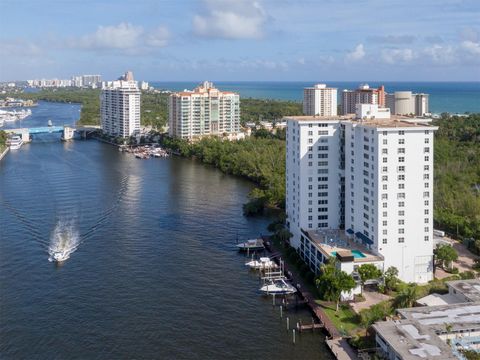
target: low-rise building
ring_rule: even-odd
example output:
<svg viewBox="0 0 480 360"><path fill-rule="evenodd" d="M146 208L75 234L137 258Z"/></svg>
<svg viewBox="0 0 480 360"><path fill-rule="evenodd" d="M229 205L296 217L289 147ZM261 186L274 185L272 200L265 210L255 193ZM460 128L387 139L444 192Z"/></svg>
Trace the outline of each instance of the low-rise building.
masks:
<svg viewBox="0 0 480 360"><path fill-rule="evenodd" d="M432 359L463 359L460 354L462 348L480 352L480 279L448 281L449 293L444 295L449 299L447 304L431 306L425 306L396 310L401 320L376 322L373 326L375 333L378 352L383 358L395 360L400 359L409 360Z"/></svg>

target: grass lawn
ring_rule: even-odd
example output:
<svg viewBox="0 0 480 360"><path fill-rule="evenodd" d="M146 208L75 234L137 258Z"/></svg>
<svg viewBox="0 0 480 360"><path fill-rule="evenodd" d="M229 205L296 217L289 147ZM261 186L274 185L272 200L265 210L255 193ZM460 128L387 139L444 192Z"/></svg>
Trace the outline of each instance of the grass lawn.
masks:
<svg viewBox="0 0 480 360"><path fill-rule="evenodd" d="M317 301L317 303L321 305L327 315L340 332L343 333L354 334L360 327L359 320L357 316L349 306L344 304L340 304L338 312L335 311L336 307L335 303L331 303L322 301Z"/></svg>

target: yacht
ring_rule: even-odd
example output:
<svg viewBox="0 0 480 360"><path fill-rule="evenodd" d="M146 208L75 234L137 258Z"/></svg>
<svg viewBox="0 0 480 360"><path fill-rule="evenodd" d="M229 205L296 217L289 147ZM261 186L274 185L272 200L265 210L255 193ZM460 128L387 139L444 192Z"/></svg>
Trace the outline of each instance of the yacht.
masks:
<svg viewBox="0 0 480 360"><path fill-rule="evenodd" d="M261 270L268 270L275 269L278 267L276 263L274 261L267 257L261 257L257 260L252 260L244 264L252 269Z"/></svg>
<svg viewBox="0 0 480 360"><path fill-rule="evenodd" d="M32 113L30 109L27 110L15 111L15 114L18 120L22 120L27 117L31 115L31 113Z"/></svg>
<svg viewBox="0 0 480 360"><path fill-rule="evenodd" d="M251 239L242 243L236 244L237 248L241 251L254 251L263 250L264 248L263 240L261 239Z"/></svg>
<svg viewBox="0 0 480 360"><path fill-rule="evenodd" d="M11 150L15 150L20 148L22 146L23 142L21 137L17 135L15 135L13 136L7 140L7 144L10 148Z"/></svg>
<svg viewBox="0 0 480 360"><path fill-rule="evenodd" d="M283 278L281 279L276 279L268 280L260 289L261 292L265 294L286 295L295 293L297 291L296 288L284 279Z"/></svg>

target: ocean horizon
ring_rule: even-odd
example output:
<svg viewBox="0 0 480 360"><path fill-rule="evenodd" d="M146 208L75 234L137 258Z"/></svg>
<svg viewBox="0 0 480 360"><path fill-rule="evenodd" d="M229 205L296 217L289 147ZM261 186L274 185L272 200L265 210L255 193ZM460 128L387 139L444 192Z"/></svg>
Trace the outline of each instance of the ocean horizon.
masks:
<svg viewBox="0 0 480 360"><path fill-rule="evenodd" d="M411 91L417 93L429 93L429 105L431 113L440 113L444 112L455 113L473 113L480 112L480 82L456 82L437 81L422 82L400 81L280 81L211 81L221 90L227 90L238 92L242 98L274 99L279 100L301 101L303 97L303 88L319 83L325 83L329 86L338 88L339 95L345 89L355 89L361 84L367 84L374 89L383 84L387 92L404 91ZM149 81L150 85L157 89L176 91L187 89L192 89L203 81Z"/></svg>

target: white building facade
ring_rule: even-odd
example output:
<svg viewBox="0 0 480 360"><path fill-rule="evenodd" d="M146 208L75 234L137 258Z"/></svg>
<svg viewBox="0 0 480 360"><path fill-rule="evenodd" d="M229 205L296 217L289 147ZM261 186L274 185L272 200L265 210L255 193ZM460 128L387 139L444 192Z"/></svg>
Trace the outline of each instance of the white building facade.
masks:
<svg viewBox="0 0 480 360"><path fill-rule="evenodd" d="M218 136L225 135L229 136L240 132L240 99L238 94L231 92L221 91L213 87L212 83L206 81L201 85L192 91L184 91L171 94L169 98L169 136L187 139L199 138L203 136Z"/></svg>
<svg viewBox="0 0 480 360"><path fill-rule="evenodd" d="M317 116L337 116L337 88L329 88L324 84L317 84L312 87L304 88L303 111L304 115Z"/></svg>
<svg viewBox="0 0 480 360"><path fill-rule="evenodd" d="M390 109L392 114L401 115L411 115L422 116L429 113L429 94L419 93L417 94L410 91L398 91L394 93L386 95L386 106Z"/></svg>
<svg viewBox="0 0 480 360"><path fill-rule="evenodd" d="M117 81L107 82L103 83L100 97L101 103L101 123L103 132L111 136L128 137L140 133L140 115L141 93L135 81L127 81L119 80Z"/></svg>
<svg viewBox="0 0 480 360"><path fill-rule="evenodd" d="M331 243L326 247L336 250L330 254L334 256L344 249L333 240L325 238L325 243L312 241L312 236L301 236L316 230L327 230L342 229L347 239L337 241L355 254L355 264L371 260L384 269L395 265L403 281L425 283L433 278L433 222L433 134L436 128L423 124L402 121L398 118L387 118L388 109L378 109L376 105L359 106L357 117L287 117L286 196L287 223L292 234L291 245L298 249L308 241L318 248L325 247L328 239ZM356 242L364 247L364 251L356 250ZM383 260L380 266L379 259Z"/></svg>

